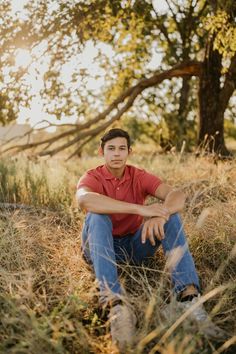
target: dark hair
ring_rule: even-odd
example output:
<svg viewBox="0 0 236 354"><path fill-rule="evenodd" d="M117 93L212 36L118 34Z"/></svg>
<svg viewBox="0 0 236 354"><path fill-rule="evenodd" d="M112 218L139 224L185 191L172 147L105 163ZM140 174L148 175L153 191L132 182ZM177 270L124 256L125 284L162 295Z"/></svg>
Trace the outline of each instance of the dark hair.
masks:
<svg viewBox="0 0 236 354"><path fill-rule="evenodd" d="M104 135L101 139L101 148L104 149L104 146L106 142L110 140L118 137L122 137L126 138L127 142L128 149L130 148L131 142L129 134L125 131L121 129L117 128L112 128L114 129L111 129L107 132Z"/></svg>

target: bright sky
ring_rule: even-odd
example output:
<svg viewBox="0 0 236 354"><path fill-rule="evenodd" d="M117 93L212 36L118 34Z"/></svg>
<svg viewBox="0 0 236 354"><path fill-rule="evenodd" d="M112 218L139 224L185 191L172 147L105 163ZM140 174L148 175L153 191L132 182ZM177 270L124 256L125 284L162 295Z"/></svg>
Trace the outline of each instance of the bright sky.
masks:
<svg viewBox="0 0 236 354"><path fill-rule="evenodd" d="M44 55L44 63L38 64L37 65L31 64L30 66L27 80L32 87L31 91L35 96L32 102L30 110L22 107L17 121L20 125L27 122L34 125L43 120L47 120L53 123L58 123L55 117L44 112L43 105L38 92L43 88L43 82L42 77L47 67L47 61ZM85 67L91 76L102 73L101 69L94 61L97 51L92 42L88 42L84 51L81 55L77 56L76 64L78 67L78 59L80 57L81 67ZM26 67L31 62L32 58L28 50L23 49L19 49L15 57L16 66L21 67L19 66ZM23 20L24 16L23 7L31 0L11 0L12 4L12 12L14 13L18 12L20 16ZM102 86L104 81L102 78L98 80L99 79L89 78L87 85L87 89L97 89ZM161 12L167 8L166 0L153 0L156 11ZM67 69L73 67L73 62L71 62L69 66L68 64L63 71L62 76L66 83L71 75L72 71ZM154 54L152 60L150 63L150 68L156 68L160 60L160 55ZM76 116L70 118L69 122L68 119L61 119L59 123L71 123L75 122L77 118ZM102 45L102 50L112 57L112 52L108 45ZM37 56L43 49L43 43L41 48L37 49L38 53L31 53ZM41 75L36 74L38 69L40 71Z"/></svg>

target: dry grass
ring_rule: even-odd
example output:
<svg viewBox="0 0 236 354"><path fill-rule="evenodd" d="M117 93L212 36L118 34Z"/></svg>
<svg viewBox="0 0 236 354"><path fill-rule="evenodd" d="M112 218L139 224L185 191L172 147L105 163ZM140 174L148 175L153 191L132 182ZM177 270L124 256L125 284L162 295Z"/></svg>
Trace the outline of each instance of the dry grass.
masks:
<svg viewBox="0 0 236 354"><path fill-rule="evenodd" d="M1 161L1 202L15 202L32 204L45 210L13 211L2 209L0 215L0 353L32 353L36 354L69 353L75 354L92 353L117 353L116 349L112 347L106 315L102 313L98 305L96 284L92 273L80 257L80 238L83 216L75 207L73 198L76 181L85 170L97 164L99 160L95 159L81 160L66 164L55 160L48 162L29 162L25 159L14 161ZM138 318L138 329L135 348L130 353L194 354L201 353L235 353L236 311L236 247L236 176L235 161L216 163L206 158L195 159L192 155L181 160L177 156L149 156L133 158L132 163L142 165L162 177L171 184L184 187L188 197L186 208L182 215L191 250L195 259L205 295L223 284L225 288L207 301L206 307L216 323L227 330L229 334L229 341L220 346L203 338L200 334L180 324L170 335L166 336L168 327L161 317L160 310L170 295L170 284L168 275L165 271L165 262L162 252L158 252L156 259L138 268L127 266L120 268L120 276L128 291L128 296L133 305ZM46 207L57 211L45 211Z"/></svg>

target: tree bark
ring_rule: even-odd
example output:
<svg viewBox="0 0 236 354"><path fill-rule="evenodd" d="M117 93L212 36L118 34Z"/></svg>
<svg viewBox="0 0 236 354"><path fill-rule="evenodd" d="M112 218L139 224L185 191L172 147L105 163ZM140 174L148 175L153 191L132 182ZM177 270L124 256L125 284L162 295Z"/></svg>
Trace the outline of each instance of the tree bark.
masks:
<svg viewBox="0 0 236 354"><path fill-rule="evenodd" d="M208 43L206 48L206 52L202 67L202 73L200 77L199 90L199 128L198 145L203 148L208 152L212 153L213 152L227 157L230 154L225 145L224 136L224 117L225 107L222 107L220 82L222 66L222 57L220 53L213 49L214 38L211 38Z"/></svg>
<svg viewBox="0 0 236 354"><path fill-rule="evenodd" d="M187 120L188 112L190 87L189 78L184 77L182 80L182 87L180 91L180 96L179 105L178 116L179 128L177 133L179 138L178 139L177 145L178 151L181 147L184 139L186 142L188 135L188 124Z"/></svg>

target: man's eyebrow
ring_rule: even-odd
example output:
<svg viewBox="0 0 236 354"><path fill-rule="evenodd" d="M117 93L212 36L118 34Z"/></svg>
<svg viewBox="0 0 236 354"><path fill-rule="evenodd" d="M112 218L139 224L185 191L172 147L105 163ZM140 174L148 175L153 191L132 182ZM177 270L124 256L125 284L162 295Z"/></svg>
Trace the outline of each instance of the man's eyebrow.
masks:
<svg viewBox="0 0 236 354"><path fill-rule="evenodd" d="M109 144L108 147L116 147L116 145ZM117 147L127 147L127 145L123 144L124 145L120 145Z"/></svg>

